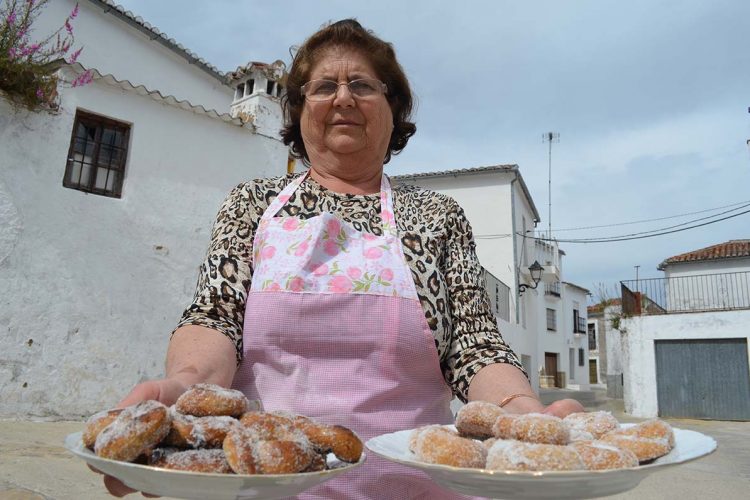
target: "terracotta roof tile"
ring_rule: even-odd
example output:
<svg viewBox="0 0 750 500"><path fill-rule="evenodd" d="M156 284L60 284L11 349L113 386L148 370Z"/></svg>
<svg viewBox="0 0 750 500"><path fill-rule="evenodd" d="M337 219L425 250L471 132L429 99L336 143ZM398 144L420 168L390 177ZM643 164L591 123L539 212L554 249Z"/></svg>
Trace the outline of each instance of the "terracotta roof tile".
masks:
<svg viewBox="0 0 750 500"><path fill-rule="evenodd" d="M663 270L667 265L677 263L726 259L744 257L750 257L750 239L742 239L740 240L734 240L673 256L666 259L658 266L658 270Z"/></svg>

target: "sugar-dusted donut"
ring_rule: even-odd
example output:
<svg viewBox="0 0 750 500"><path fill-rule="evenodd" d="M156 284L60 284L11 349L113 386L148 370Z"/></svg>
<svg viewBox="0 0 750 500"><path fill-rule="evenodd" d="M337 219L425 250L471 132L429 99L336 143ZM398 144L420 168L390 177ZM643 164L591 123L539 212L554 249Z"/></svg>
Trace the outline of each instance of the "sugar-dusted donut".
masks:
<svg viewBox="0 0 750 500"><path fill-rule="evenodd" d="M215 473L231 473L232 469L230 468L223 450L221 449L201 449L197 450L183 450L164 454L159 458L150 463L154 466L169 469L194 472Z"/></svg>
<svg viewBox="0 0 750 500"><path fill-rule="evenodd" d="M171 411L172 422L170 431L164 441L163 445L184 448L221 448L226 435L233 426L240 425L238 420L228 416L215 416L197 417L182 414L176 411Z"/></svg>
<svg viewBox="0 0 750 500"><path fill-rule="evenodd" d="M340 460L351 463L356 462L360 459L364 447L362 441L349 429L345 427L337 425L328 425L317 422L311 419L299 419L295 422L294 427L300 429L308 438L318 453L326 453L331 452Z"/></svg>
<svg viewBox="0 0 750 500"><path fill-rule="evenodd" d="M102 430L97 436L94 447L95 454L104 458L130 462L150 448L154 447L165 438L170 429L171 419L168 408L156 400L148 400L126 408L116 417L114 421Z"/></svg>
<svg viewBox="0 0 750 500"><path fill-rule="evenodd" d="M460 408L456 415L455 426L461 436L484 439L494 436L492 428L498 416L508 413L497 405L486 401L472 401Z"/></svg>
<svg viewBox="0 0 750 500"><path fill-rule="evenodd" d="M490 447L487 457L486 469L495 470L540 471L583 470L585 465L580 456L572 447L560 445L531 443L512 440L498 440Z"/></svg>
<svg viewBox="0 0 750 500"><path fill-rule="evenodd" d="M311 444L303 434L291 432L279 436L287 439L260 439L256 426L260 424L256 423L249 426L237 426L228 433L223 444L223 449L231 469L238 474L282 474L303 472L309 469L316 458L316 454Z"/></svg>
<svg viewBox="0 0 750 500"><path fill-rule="evenodd" d="M588 470L595 470L616 469L634 467L638 466L639 461L634 453L626 449L619 448L607 442L599 441L577 441L570 444L569 446L576 450L584 463Z"/></svg>
<svg viewBox="0 0 750 500"><path fill-rule="evenodd" d="M601 411L595 412L582 412L569 414L563 420L569 427L573 431L589 433L596 440L608 432L619 428L619 424L615 417L609 412Z"/></svg>
<svg viewBox="0 0 750 500"><path fill-rule="evenodd" d="M493 427L493 436L505 440L516 440L533 443L565 445L570 441L570 432L568 426L558 417L551 415L535 413L517 415L509 414L498 416Z"/></svg>
<svg viewBox="0 0 750 500"><path fill-rule="evenodd" d="M122 411L122 409L113 409L109 410L104 410L93 415L86 421L85 428L82 434L83 445L93 450L96 438L101 431L116 419L116 418Z"/></svg>
<svg viewBox="0 0 750 500"><path fill-rule="evenodd" d="M428 463L468 468L483 468L486 462L487 450L481 442L459 436L456 432L444 428L440 426L430 426L417 430L413 445L413 452L418 460Z"/></svg>
<svg viewBox="0 0 750 500"><path fill-rule="evenodd" d="M658 458L669 453L674 446L674 435L671 426L662 420L652 419L626 429L617 429L604 435L601 440L612 444L617 447L630 450L634 453L640 462L644 462Z"/></svg>
<svg viewBox="0 0 750 500"><path fill-rule="evenodd" d="M211 416L226 416L239 417L249 409L250 403L243 393L237 390L229 389L213 384L195 384L179 397L174 406L179 413L200 417Z"/></svg>

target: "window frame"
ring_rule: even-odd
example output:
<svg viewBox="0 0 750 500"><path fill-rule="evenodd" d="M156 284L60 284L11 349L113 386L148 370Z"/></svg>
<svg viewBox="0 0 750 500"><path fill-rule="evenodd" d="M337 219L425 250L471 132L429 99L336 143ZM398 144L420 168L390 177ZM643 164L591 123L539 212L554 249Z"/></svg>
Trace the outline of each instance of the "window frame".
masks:
<svg viewBox="0 0 750 500"><path fill-rule="evenodd" d="M131 124L79 109L77 108L73 124L63 180L64 187L92 194L115 198L121 198L130 144L130 136ZM100 164L100 155L102 148L102 133L105 128L112 129L122 134L121 146L105 145L122 151L120 163L113 165L111 160L105 165ZM91 164L75 160L75 153L76 141L79 140L78 129L81 124L88 127L96 127L93 142L93 150L91 156ZM96 182L97 176L102 168L107 171L107 177L112 171L118 174L114 181L111 189L107 189L107 178L105 178L104 188L96 188ZM88 165L91 171L85 184L81 182L84 163ZM76 163L80 164L80 169L77 182L73 182L72 177Z"/></svg>
<svg viewBox="0 0 750 500"><path fill-rule="evenodd" d="M546 308L546 321L547 331L551 331L556 332L557 330L557 310L553 308ZM551 315L550 317L550 313L552 313Z"/></svg>

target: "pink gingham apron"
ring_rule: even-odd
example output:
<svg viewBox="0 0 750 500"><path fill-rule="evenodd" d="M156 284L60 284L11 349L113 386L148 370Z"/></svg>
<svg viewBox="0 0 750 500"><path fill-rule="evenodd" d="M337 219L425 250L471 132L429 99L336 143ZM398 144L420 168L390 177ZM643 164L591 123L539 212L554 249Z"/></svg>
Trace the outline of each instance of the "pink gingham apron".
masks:
<svg viewBox="0 0 750 500"><path fill-rule="evenodd" d="M292 181L270 205L263 215L254 239L254 271L246 305L243 335L243 360L232 384L251 398L261 399L266 410L284 410L313 417L323 422L351 427L363 440L382 434L429 424L453 422L450 410L451 392L443 379L434 338L427 324L396 230L391 188L388 178L382 175L380 199L383 236L361 233L329 212L307 219L276 215L305 179L305 174ZM421 472L383 460L369 452L365 465L303 493L299 498L334 499L436 499L460 497L436 486Z"/></svg>

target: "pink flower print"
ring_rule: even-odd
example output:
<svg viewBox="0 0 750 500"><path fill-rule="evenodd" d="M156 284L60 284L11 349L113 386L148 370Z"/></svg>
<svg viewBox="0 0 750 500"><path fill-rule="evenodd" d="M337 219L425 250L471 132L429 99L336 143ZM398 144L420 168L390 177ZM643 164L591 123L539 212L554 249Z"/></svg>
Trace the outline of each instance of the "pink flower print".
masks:
<svg viewBox="0 0 750 500"><path fill-rule="evenodd" d="M299 221L298 219L293 217L288 217L290 218L285 218L282 224L282 228L287 231L292 231L296 229L299 225Z"/></svg>
<svg viewBox="0 0 750 500"><path fill-rule="evenodd" d="M390 282L394 278L394 274L392 270L389 268L385 268L380 272L379 277L379 279L386 282Z"/></svg>
<svg viewBox="0 0 750 500"><path fill-rule="evenodd" d="M328 291L335 293L349 293L352 289L352 284L351 280L347 276L339 275L334 277L329 281L328 286Z"/></svg>
<svg viewBox="0 0 750 500"><path fill-rule="evenodd" d="M353 280L357 280L358 279L362 276L362 272L360 268L352 266L347 269L347 276Z"/></svg>
<svg viewBox="0 0 750 500"><path fill-rule="evenodd" d="M364 257L368 259L373 259L373 260L381 258L381 257L383 253L382 249L378 247L370 247L372 248L367 248L364 252Z"/></svg>
<svg viewBox="0 0 750 500"><path fill-rule="evenodd" d="M303 291L304 287L304 279L298 276L295 276L288 281L287 286L288 289L294 292L299 292Z"/></svg>
<svg viewBox="0 0 750 500"><path fill-rule="evenodd" d="M276 249L274 246L268 245L269 246L264 246L261 251L260 255L262 259L270 259L274 256Z"/></svg>
<svg viewBox="0 0 750 500"><path fill-rule="evenodd" d="M334 219L330 219L327 223L327 229L329 238L336 239L341 231L341 226L338 220Z"/></svg>
<svg viewBox="0 0 750 500"><path fill-rule="evenodd" d="M280 291L282 290L281 286L277 283L273 282L275 283L271 283L267 288L268 291Z"/></svg>
<svg viewBox="0 0 750 500"><path fill-rule="evenodd" d="M299 257L300 256L304 255L307 250L309 245L307 240L306 240L299 244L299 245L294 252L294 255Z"/></svg>
<svg viewBox="0 0 750 500"><path fill-rule="evenodd" d="M367 241L373 241L377 239L379 237L373 234L364 232L362 234L363 239Z"/></svg>
<svg viewBox="0 0 750 500"><path fill-rule="evenodd" d="M330 239L325 241L323 245L323 249L325 253L331 256L335 256L340 252L340 248L336 241Z"/></svg>
<svg viewBox="0 0 750 500"><path fill-rule="evenodd" d="M284 204L289 200L291 196L289 195L282 195L278 197L279 201Z"/></svg>
<svg viewBox="0 0 750 500"><path fill-rule="evenodd" d="M321 263L316 265L315 263L313 266L313 270L312 274L315 276L323 276L327 274L328 274L328 268L326 264Z"/></svg>
<svg viewBox="0 0 750 500"><path fill-rule="evenodd" d="M383 221L387 223L391 223L394 221L394 217L392 213L390 211L386 210L382 210L381 213L381 217Z"/></svg>

